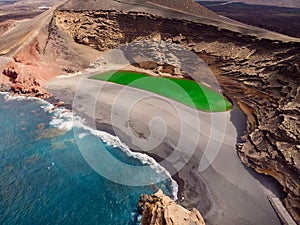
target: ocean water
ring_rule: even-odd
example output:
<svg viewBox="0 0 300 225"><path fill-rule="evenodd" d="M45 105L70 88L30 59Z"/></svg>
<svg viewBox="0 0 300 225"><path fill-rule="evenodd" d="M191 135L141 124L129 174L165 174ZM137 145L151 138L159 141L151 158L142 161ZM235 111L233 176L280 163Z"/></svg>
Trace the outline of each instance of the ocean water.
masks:
<svg viewBox="0 0 300 225"><path fill-rule="evenodd" d="M35 99L9 98L1 93L0 98L0 203L0 224L4 225L65 224L83 224L87 225L92 224L110 225L127 224L139 224L139 216L137 212L137 203L141 193L153 194L156 188L160 188L168 195L175 198L177 190L177 185L171 178L161 181L162 177L168 176L168 172L163 169L152 159L142 154L133 153L114 137L108 134L90 129L72 122L72 115L66 110L48 111L52 106L48 103ZM129 174L126 179L140 180L149 177L149 185L143 186L129 186L113 182L105 178L98 173L87 163L78 147L78 140L88 149L97 148L108 153L116 159L129 165L138 166L148 165L148 169L136 174ZM103 157L103 164L107 170L113 170L115 165ZM152 186L156 180L160 182Z"/></svg>

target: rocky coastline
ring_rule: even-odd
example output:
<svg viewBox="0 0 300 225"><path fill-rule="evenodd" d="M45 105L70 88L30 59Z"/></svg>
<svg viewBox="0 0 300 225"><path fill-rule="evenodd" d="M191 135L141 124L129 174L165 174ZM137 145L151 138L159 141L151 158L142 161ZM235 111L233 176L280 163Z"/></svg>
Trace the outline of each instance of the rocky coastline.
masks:
<svg viewBox="0 0 300 225"><path fill-rule="evenodd" d="M188 19L182 19L166 17L138 12L125 12L113 10L68 10L61 8L53 12L53 16L39 39L35 39L23 50L27 53L24 58L18 58L19 53L14 57L13 63L2 66L2 78L9 83L12 91L22 94L28 94L39 97L49 96L43 87L43 80L53 77L63 71L68 72L77 72L87 67L92 60L99 56L94 52L102 52L133 41L150 40L167 42L179 45L197 54L209 67L216 77L220 85L227 95L235 100L247 117L247 130L242 137L242 142L237 144L237 151L242 162L258 172L272 176L282 185L286 195L283 201L287 209L298 224L300 220L300 88L300 42L291 41L287 42L276 39L259 38L254 35L245 34L205 23L195 22ZM24 67L30 69L43 65L43 61L49 55L57 60L50 62L47 66L55 65L53 71L46 71L44 77L36 78L35 74L25 72L18 69ZM84 49L77 50L82 45L96 56L88 58L78 53ZM195 74L189 74L190 78L200 82L204 79L203 75ZM33 53L35 64L27 61ZM72 48L68 48L68 40L75 43ZM178 66L170 64L171 71ZM157 69L158 64L147 69ZM68 57L76 59L70 63ZM138 67L146 67L141 64L137 62ZM157 54L154 50L151 54Z"/></svg>
<svg viewBox="0 0 300 225"><path fill-rule="evenodd" d="M252 36L246 36L227 30L219 30L218 28L188 21L161 18L141 13L124 14L120 12L109 11L101 12L80 12L60 11L55 14L55 22L59 28L64 30L77 42L99 50L104 51L135 40L148 39L155 39L158 33L160 40L167 41L184 46L196 53L206 62L214 73L219 83L228 95L233 97L238 103L243 112L247 115L247 132L243 137L244 142L237 145L239 155L243 163L261 173L267 174L276 178L284 188L287 195L284 201L285 205L294 218L299 222L300 196L299 188L300 160L299 142L300 90L299 84L300 70L300 43L293 42L285 43L281 41L262 39L258 39ZM101 24L100 29L96 30L92 28L97 21ZM196 80L202 80L196 74L190 76ZM81 20L76 22L76 18Z"/></svg>

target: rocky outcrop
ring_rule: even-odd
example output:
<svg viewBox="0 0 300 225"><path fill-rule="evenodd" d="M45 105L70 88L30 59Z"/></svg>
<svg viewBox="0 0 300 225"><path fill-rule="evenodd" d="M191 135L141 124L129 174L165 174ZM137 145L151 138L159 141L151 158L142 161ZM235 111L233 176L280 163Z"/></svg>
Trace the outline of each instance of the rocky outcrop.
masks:
<svg viewBox="0 0 300 225"><path fill-rule="evenodd" d="M238 152L243 163L260 173L264 173L275 177L284 188L286 195L284 201L285 205L296 221L300 221L300 152L299 147L300 141L299 137L300 95L299 81L300 75L300 42L291 42L285 43L281 41L263 39L204 24L184 20L164 18L143 13L132 12L126 14L115 11L82 11L78 12L61 10L55 13L55 24L66 32L77 42L102 51L117 47L121 44L142 40L161 40L171 43L178 44L198 54L207 64L213 72L221 86L229 97L234 98L248 118L248 125L247 132L243 137L244 142L238 144ZM141 67L153 69L157 64L147 62L136 64ZM190 76L197 81L206 80L205 76L195 73ZM159 53L150 50L148 54L154 55ZM167 71L174 70L170 66Z"/></svg>
<svg viewBox="0 0 300 225"><path fill-rule="evenodd" d="M38 65L40 62L38 55L40 51L38 40L34 39L22 52L14 56L13 61L8 62L2 72L2 73L11 84L10 86L12 92L19 94L30 96L45 98L49 97L48 93L43 87L43 80L41 77L43 73L47 73L47 69L40 69ZM40 75L36 75L37 72Z"/></svg>
<svg viewBox="0 0 300 225"><path fill-rule="evenodd" d="M139 207L139 211L142 215L141 225L171 225L175 224L186 225L204 225L205 223L199 211L194 208L190 211L177 204L160 190L158 192L150 196L145 194L141 195L138 206Z"/></svg>

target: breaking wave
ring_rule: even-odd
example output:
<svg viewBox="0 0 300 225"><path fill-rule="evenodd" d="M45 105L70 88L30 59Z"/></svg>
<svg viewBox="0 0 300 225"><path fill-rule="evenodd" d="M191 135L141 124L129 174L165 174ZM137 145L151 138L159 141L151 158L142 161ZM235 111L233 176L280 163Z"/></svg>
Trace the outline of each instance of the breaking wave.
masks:
<svg viewBox="0 0 300 225"><path fill-rule="evenodd" d="M144 165L148 166L161 176L170 179L171 183L172 195L171 197L175 200L177 200L178 186L176 182L171 176L169 172L152 158L146 154L142 153L136 152L131 151L129 147L122 143L118 137L103 131L96 130L85 125L84 124L82 118L73 114L73 112L69 110L64 107L55 108L53 104L41 99L33 97L17 96L12 96L5 92L0 93L4 96L5 101L17 101L28 100L37 101L41 104L41 108L47 113L49 113L52 117L50 122L50 126L54 127L60 130L66 131L71 131L75 127L80 128L84 131L78 135L79 140L89 135L93 135L99 137L105 144L119 149L125 153L129 157L137 159Z"/></svg>

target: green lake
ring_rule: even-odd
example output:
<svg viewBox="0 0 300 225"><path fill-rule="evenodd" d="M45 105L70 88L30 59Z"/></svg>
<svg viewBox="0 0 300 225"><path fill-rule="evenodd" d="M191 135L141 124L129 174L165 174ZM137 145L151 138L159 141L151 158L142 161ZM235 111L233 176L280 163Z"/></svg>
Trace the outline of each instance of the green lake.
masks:
<svg viewBox="0 0 300 225"><path fill-rule="evenodd" d="M204 86L199 84L194 81L186 79L178 79L170 77L156 77L134 72L128 71L110 71L93 76L91 79L106 81L141 89L169 98L188 106L199 110L211 112L220 112L229 110L232 106L230 102L226 98L220 94Z"/></svg>

